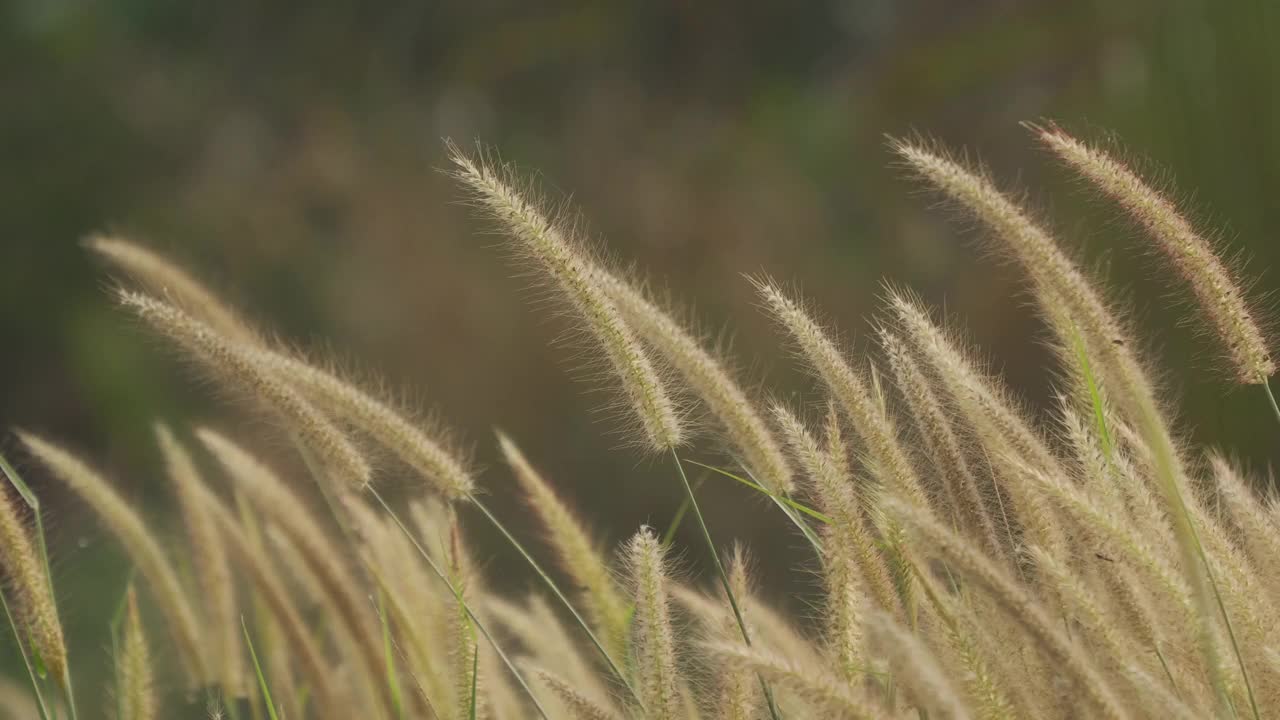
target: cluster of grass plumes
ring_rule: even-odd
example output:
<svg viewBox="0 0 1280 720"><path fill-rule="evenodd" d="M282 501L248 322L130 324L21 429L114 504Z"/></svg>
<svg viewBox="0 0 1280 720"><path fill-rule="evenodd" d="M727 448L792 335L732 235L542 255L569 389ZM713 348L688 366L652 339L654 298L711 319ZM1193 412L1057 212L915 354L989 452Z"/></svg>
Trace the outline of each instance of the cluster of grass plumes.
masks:
<svg viewBox="0 0 1280 720"><path fill-rule="evenodd" d="M171 540L127 503L104 476L54 442L20 431L26 450L97 513L137 567L113 631L116 683L102 704L124 720L171 716L194 697L210 704L210 716L237 718L516 718L750 720L761 718L1256 718L1280 713L1280 504L1257 494L1235 466L1216 453L1201 460L1179 443L1131 324L1040 221L981 172L924 143L895 142L893 148L913 174L978 220L1002 254L1020 266L1059 360L1046 371L1060 401L1042 416L1031 413L914 295L892 288L876 323L879 352L855 356L806 303L767 278L752 279L761 301L816 382L815 411L752 396L723 357L632 282L586 249L576 232L522 192L513 172L450 148L457 175L473 203L511 239L520 268L539 274L566 304L613 380L637 447L671 456L651 471L681 481L686 507L655 529L643 526L614 552L600 545L579 508L502 432L496 440L509 468L482 479L437 428L260 333L180 267L126 240L98 237L87 244L127 276L118 302L207 375L291 439L310 477L289 479L220 430L156 428L185 533ZM1266 385L1274 366L1265 334L1234 275L1175 208L1122 163L1056 128L1033 130L1071 167L1140 222L1186 280L1234 368L1227 381ZM769 591L754 585L744 549L718 542L702 515L680 454L711 443L726 450L717 472L776 505L813 550L815 622L805 626L773 609ZM66 653L38 528L29 531L18 505L0 501L6 608L34 690L33 712L46 720L76 709ZM458 519L470 505L527 561L544 587L523 598L496 597ZM672 575L670 537L686 511L712 554L717 583L702 587ZM519 491L545 533L535 553L524 546L482 502L485 486ZM421 483L401 507L383 500L381 451ZM38 518L38 502L6 462L2 469ZM554 558L568 591L535 559L542 553ZM165 620L143 636L144 605ZM710 439L686 422L693 415L707 416ZM177 676L158 665L169 654L178 658Z"/></svg>

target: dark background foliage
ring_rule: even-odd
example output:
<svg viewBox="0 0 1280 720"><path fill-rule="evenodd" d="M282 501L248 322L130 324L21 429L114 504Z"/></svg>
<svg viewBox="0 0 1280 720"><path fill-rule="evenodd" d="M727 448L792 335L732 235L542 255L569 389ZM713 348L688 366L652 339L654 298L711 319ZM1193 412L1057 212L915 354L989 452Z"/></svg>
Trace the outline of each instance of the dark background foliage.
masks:
<svg viewBox="0 0 1280 720"><path fill-rule="evenodd" d="M1040 324L1023 301L1019 276L974 249L975 235L930 206L891 164L884 136L923 133L982 156L1005 186L1026 189L1062 237L1132 302L1191 441L1236 450L1264 479L1280 453L1261 394L1229 385L1210 345L1183 326L1166 274L1150 271L1133 228L1094 204L1036 149L1018 121L1048 116L1093 139L1115 131L1131 154L1165 170L1198 219L1248 254L1262 294L1276 287L1277 180L1280 175L1280 9L1263 0L1118 2L887 0L812 2L365 3L348 0L308 3L21 0L0 5L0 423L48 432L95 458L163 526L175 527L150 436L153 419L224 424L286 464L293 462L279 434L237 413L116 311L104 293L108 277L77 244L92 230L120 230L181 260L287 339L365 368L441 416L474 446L498 510L522 523L510 479L495 456L492 427L510 432L611 544L646 522L665 527L680 499L668 465L621 450L613 426L593 412L601 401L571 379L569 353L551 343L565 324L528 307L525 283L467 212L443 167L442 137L493 144L511 161L538 172L549 193L571 194L604 246L692 308L710 333L725 334L752 380L799 404L816 396L788 358L740 274L760 271L797 284L862 349L884 278L912 287L963 323L1013 385L1033 402L1045 403L1054 379ZM27 474L46 500L61 599L76 651L94 656L128 569L84 508L33 469ZM721 539L742 538L755 549L768 595L807 589L787 576L806 556L774 512L725 481L710 478L702 491ZM496 569L513 563L508 551L476 532L480 555ZM529 584L524 573L491 573L509 590ZM703 439L687 454L715 463L715 443ZM382 482L404 487L391 468Z"/></svg>

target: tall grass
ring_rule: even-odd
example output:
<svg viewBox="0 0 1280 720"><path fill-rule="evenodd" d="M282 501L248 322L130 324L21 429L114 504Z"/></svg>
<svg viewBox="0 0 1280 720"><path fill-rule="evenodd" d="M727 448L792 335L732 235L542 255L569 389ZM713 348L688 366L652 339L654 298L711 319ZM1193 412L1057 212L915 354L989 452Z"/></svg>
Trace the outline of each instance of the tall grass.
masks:
<svg viewBox="0 0 1280 720"><path fill-rule="evenodd" d="M752 719L764 718L1264 718L1280 713L1280 509L1217 451L1200 460L1181 442L1155 376L1161 358L1143 354L1134 324L1058 243L1051 228L980 170L925 142L892 143L911 173L983 224L994 247L1022 271L1058 360L1044 371L1060 402L1033 413L976 359L977 353L906 290L890 289L876 323L879 351L857 356L803 299L765 278L752 280L765 308L814 379L823 414L752 396L728 359L580 240L574 223L554 214L507 168L449 150L467 196L510 237L515 263L545 278L616 393L622 433L644 452L668 457L715 573L714 591L671 572L672 547L646 526L614 553L596 540L588 509L558 491L506 434L497 439L512 474L477 472L444 429L276 342L182 268L127 239L98 237L86 244L130 278L116 296L125 308L291 441L307 473L291 478L220 431L197 427L189 450L182 428L157 430L185 532L180 539L137 511L88 462L39 435L19 433L29 454L91 506L137 567L140 597L130 588L116 660L115 706L124 720L179 716L191 690L220 699L232 718L401 718ZM1034 127L1038 139L1145 230L1183 280L1230 368L1225 381L1266 385L1276 367L1262 317L1212 243L1123 161L1054 127ZM777 594L753 585L747 556L708 525L681 456L690 446L728 450L716 471L773 500L797 529L818 555L812 623L785 617L770 605ZM75 707L69 668L94 658L67 656L40 532L8 497L0 498L0 565L8 581L3 598L41 718ZM484 528L493 528L535 570L531 597L499 598L467 539ZM515 537L481 499L484 492L520 492L546 534L537 544ZM419 483L403 507L385 499L380 451ZM32 509L39 503L6 463L3 469ZM166 622L144 634L145 608L152 605ZM473 529L461 522L468 505L490 524ZM559 575L543 569L543 555L554 558Z"/></svg>

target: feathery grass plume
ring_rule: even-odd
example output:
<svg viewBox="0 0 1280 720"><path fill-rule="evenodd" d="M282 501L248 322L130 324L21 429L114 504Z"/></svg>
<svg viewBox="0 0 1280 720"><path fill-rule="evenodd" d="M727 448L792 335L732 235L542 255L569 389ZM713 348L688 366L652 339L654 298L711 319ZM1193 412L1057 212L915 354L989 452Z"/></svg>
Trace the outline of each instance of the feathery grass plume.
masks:
<svg viewBox="0 0 1280 720"><path fill-rule="evenodd" d="M1261 583L1269 588L1280 588L1280 525L1269 514L1262 502L1257 498L1237 469L1220 454L1211 454L1210 461L1216 488L1237 530L1236 534L1258 572Z"/></svg>
<svg viewBox="0 0 1280 720"><path fill-rule="evenodd" d="M131 585L127 591L126 614L123 629L121 656L116 659L121 686L117 688L122 709L122 720L154 720L157 716L157 701L155 695L151 657L144 634L136 593Z"/></svg>
<svg viewBox="0 0 1280 720"><path fill-rule="evenodd" d="M883 710L867 702L856 690L856 686L844 679L833 675L820 665L796 664L789 658L758 647L747 647L739 643L708 643L702 649L718 663L726 666L743 668L764 677L780 688L789 691L814 711L813 717L828 717L846 720L868 720L885 717Z"/></svg>
<svg viewBox="0 0 1280 720"><path fill-rule="evenodd" d="M573 720L622 720L620 715L580 692L577 686L563 679L554 673L540 668L533 668L531 674L557 697L567 709Z"/></svg>
<svg viewBox="0 0 1280 720"><path fill-rule="evenodd" d="M452 710L455 680L452 664L444 661L449 653L441 651L441 638L451 637L456 628L459 606L454 593L430 573L414 543L389 516L370 511L361 515L381 526L379 540L366 540L376 553L378 566L375 571L397 630L397 640L403 650L405 670L418 692L434 710L432 717L446 717ZM446 527L443 505L437 502L438 498L426 496L431 505L441 508L441 519L436 528ZM410 504L415 509L422 505L422 499Z"/></svg>
<svg viewBox="0 0 1280 720"><path fill-rule="evenodd" d="M1143 576L1145 585L1160 598L1176 620L1173 626L1179 628L1193 627L1195 623L1190 589L1174 565L1175 561L1164 548L1151 544L1147 538L1138 534L1125 520L1096 505L1078 486L1063 479L1026 468L1028 479L1044 491L1064 512L1064 516L1072 518L1084 537L1093 536L1118 549L1115 560L1132 567Z"/></svg>
<svg viewBox="0 0 1280 720"><path fill-rule="evenodd" d="M1044 470L1047 474L1058 475L1067 473L1061 462L1009 395L993 378L985 377L952 339L930 319L928 312L906 293L890 289L888 296L888 305L901 333L927 361L970 425L992 474L992 485L1003 533L1004 556L1014 560L1021 570L1026 558L1019 553L1026 538L1059 554L1065 552L1066 540L1054 516L1054 509L1016 468L1021 463Z"/></svg>
<svg viewBox="0 0 1280 720"><path fill-rule="evenodd" d="M1100 660L1104 671L1111 672L1123 670L1126 659L1145 655L1116 632L1115 624L1098 603L1098 594L1080 576L1060 559L1038 546L1031 546L1028 551L1036 566L1052 587L1056 596L1062 599L1064 612L1075 621L1070 627L1082 635L1094 656Z"/></svg>
<svg viewBox="0 0 1280 720"><path fill-rule="evenodd" d="M1109 427L1112 422L1104 402L1095 410L1095 420L1089 423L1078 409L1080 405L1078 398L1066 395L1059 395L1058 400L1061 431L1075 461L1075 476L1089 496L1112 512L1123 513L1128 512L1127 501L1120 486L1131 479L1119 474L1122 468L1118 466L1117 449Z"/></svg>
<svg viewBox="0 0 1280 720"><path fill-rule="evenodd" d="M826 452L799 419L783 405L776 404L773 409L775 422L790 445L799 465L813 484L816 504L833 521L823 529L823 576L827 591L825 618L825 630L833 654L844 674L853 675L862 665L862 614L868 595L880 608L897 613L901 607L874 538L868 533L849 475L838 467L840 460ZM831 423L831 432L838 432L838 423Z"/></svg>
<svg viewBox="0 0 1280 720"><path fill-rule="evenodd" d="M1091 344L1108 345L1126 342L1129 336L1115 320L1090 282L1055 242L1048 232L1038 224L1013 200L1001 192L982 171L969 169L939 150L931 149L920 143L894 139L891 147L906 163L908 168L971 213L981 222L991 228L1004 251L1021 266L1034 286L1036 300L1047 313L1063 306L1069 308L1071 316L1085 328Z"/></svg>
<svg viewBox="0 0 1280 720"><path fill-rule="evenodd" d="M597 544L567 506L528 461L510 438L499 431L498 436L500 448L516 479L547 532L547 539L556 551L561 567L570 577L574 586L582 589L580 596L587 614L602 637L611 656L624 659L627 653L631 608L616 582Z"/></svg>
<svg viewBox="0 0 1280 720"><path fill-rule="evenodd" d="M279 415L289 431L297 436L304 447L318 458L328 481L338 490L348 487L359 489L370 483L371 472L368 462L344 434L309 402L269 370L258 348L222 336L206 324L168 303L134 292L123 290L118 295L119 302L194 357L215 377L227 386L263 404Z"/></svg>
<svg viewBox="0 0 1280 720"><path fill-rule="evenodd" d="M117 236L95 234L85 240L86 247L135 278L152 291L161 295L209 325L217 332L240 343L257 344L260 336L248 323L185 270L146 247Z"/></svg>
<svg viewBox="0 0 1280 720"><path fill-rule="evenodd" d="M281 624L254 583L246 582L250 595L250 607L266 675L273 690L273 697L282 717L301 717L303 701L292 660L292 654L288 650L288 640ZM234 491L233 499L245 545L258 557L269 557L261 526L247 499L241 491ZM252 703L257 701L254 683L247 681L246 686ZM222 530L215 521L214 525L221 537Z"/></svg>
<svg viewBox="0 0 1280 720"><path fill-rule="evenodd" d="M1222 516L1208 508L1199 493L1191 493L1187 500L1188 509L1204 550L1205 561L1214 578L1213 590L1223 620L1224 640L1229 643L1238 663L1247 674L1245 686L1238 688L1253 697L1240 696L1236 701L1237 706L1245 703L1256 704L1259 697L1266 698L1280 692L1280 668L1273 667L1263 655L1263 648L1274 632L1274 625L1280 614L1268 586L1259 582L1257 569L1224 525Z"/></svg>
<svg viewBox="0 0 1280 720"><path fill-rule="evenodd" d="M912 632L899 624L889 614L874 611L868 614L867 623L868 642L888 664L894 678L902 687L911 703L930 717L945 720L968 720L970 715L962 699L931 650Z"/></svg>
<svg viewBox="0 0 1280 720"><path fill-rule="evenodd" d="M1029 419L1009 394L970 357L961 344L935 323L917 299L907 292L891 288L887 294L887 305L902 334L927 361L943 386L949 389L952 397L976 430L983 445L991 447L1008 447L1027 463L1051 473L1064 473L1059 460Z"/></svg>
<svg viewBox="0 0 1280 720"><path fill-rule="evenodd" d="M742 599L744 612L753 619L752 632L759 631L760 645L804 665L820 666L825 662L825 658L816 645L789 622L780 612L764 603L753 595ZM672 583L671 588L672 598L700 624L714 631L720 629L724 608L720 598L716 598L678 583ZM740 641L740 634L733 641Z"/></svg>
<svg viewBox="0 0 1280 720"><path fill-rule="evenodd" d="M1267 337L1246 300L1244 290L1207 238L1196 231L1171 200L1159 193L1122 162L1101 149L1074 138L1058 127L1028 125L1042 143L1095 187L1120 205L1145 229L1193 291L1208 322L1228 351L1239 383L1262 384L1277 370Z"/></svg>
<svg viewBox="0 0 1280 720"><path fill-rule="evenodd" d="M893 148L912 170L991 228L1006 253L1017 262L1032 283L1035 299L1057 335L1060 347L1071 348L1077 339L1072 335L1079 327L1087 355L1100 359L1098 370L1103 382L1116 397L1124 399L1124 408L1131 420L1150 423L1150 430L1176 459L1174 444L1155 399L1156 394L1146 373L1130 349L1130 334L1116 318L1101 295L1076 265L1057 245L1053 238L1015 202L1000 191L988 177L918 143L894 141Z"/></svg>
<svg viewBox="0 0 1280 720"><path fill-rule="evenodd" d="M805 359L824 383L865 442L872 469L881 484L911 501L926 505L927 500L908 457L900 444L894 424L873 394L864 376L850 366L836 344L800 304L789 297L771 280L757 278L752 281L766 306L777 321L793 338Z"/></svg>
<svg viewBox="0 0 1280 720"><path fill-rule="evenodd" d="M337 719L355 717L356 711L344 687L334 681L331 664L316 641L312 629L295 604L283 582L277 569L270 564L268 557L250 539L250 535L212 494L202 487L199 491L207 493L206 510L215 521L226 547L238 566L248 573L250 581L264 603L278 623L292 657L296 658L307 683L307 692L314 697L311 703L320 717Z"/></svg>
<svg viewBox="0 0 1280 720"><path fill-rule="evenodd" d="M202 503L204 496L200 491L204 484L190 455L164 424L156 424L155 430L170 480L173 484L188 539L192 563L200 590L207 629L206 642L210 647L211 662L217 664L218 678L228 696L237 696L245 691L244 683L245 675L239 629L239 613L235 589L220 534Z"/></svg>
<svg viewBox="0 0 1280 720"><path fill-rule="evenodd" d="M604 291L589 259L577 240L558 222L545 216L534 203L525 198L508 180L509 170L469 157L451 143L448 150L455 167L457 179L474 194L475 203L519 243L521 251L538 263L575 309L605 356L613 373L621 383L624 394L651 447L658 451L668 451L681 445L684 432L679 412L663 380L613 302Z"/></svg>
<svg viewBox="0 0 1280 720"><path fill-rule="evenodd" d="M1148 442L1168 463L1175 482L1183 482L1185 472L1148 375L1130 349L1129 333L1117 320L1099 292L1055 242L1019 205L999 191L988 177L920 144L895 140L894 149L915 172L991 228L1006 252L1019 264L1035 288L1034 296L1063 348L1069 348L1082 339L1086 355L1099 359L1098 372L1112 397L1120 399L1128 418L1141 427ZM1167 493L1180 494L1183 490L1175 484ZM1178 504L1171 495L1171 507Z"/></svg>
<svg viewBox="0 0 1280 720"><path fill-rule="evenodd" d="M1012 705L978 639L978 634L989 630L978 625L971 607L963 603L967 598L941 590L937 579L915 568L920 586L931 606L933 616L937 618L937 628L951 655L955 673L964 683L966 695L977 716L986 720L1011 720L1016 714Z"/></svg>
<svg viewBox="0 0 1280 720"><path fill-rule="evenodd" d="M386 671L380 633L376 628L367 603L361 597L358 584L345 561L345 556L306 510L306 504L270 471L246 452L220 434L207 428L199 428L196 434L260 512L282 531L322 590L318 596L337 620L343 634L357 652L369 687L376 688L385 709L390 713L396 705L385 682Z"/></svg>
<svg viewBox="0 0 1280 720"><path fill-rule="evenodd" d="M668 582L664 552L659 540L650 528L644 526L627 544L624 551L635 596L635 609L632 644L640 694L646 717L656 720L674 720L681 716L681 694L675 655L675 638L670 615Z"/></svg>
<svg viewBox="0 0 1280 720"><path fill-rule="evenodd" d="M1086 354L1099 360L1099 375L1112 397L1118 400L1127 418L1137 426L1154 456L1159 487L1172 523L1197 610L1195 622L1203 655L1224 712L1229 711L1229 678L1222 672L1214 625L1220 615L1230 635L1230 621L1186 505L1187 474L1149 378L1129 347L1128 336L1094 288L1040 226L1031 220L1016 204L999 192L988 179L939 154L913 143L895 142L895 149L914 170L993 228L1010 254L1017 260L1036 288L1035 296L1064 348L1072 345L1074 339L1068 333L1078 327L1082 331ZM1236 657L1255 717L1258 712L1243 659L1237 649Z"/></svg>
<svg viewBox="0 0 1280 720"><path fill-rule="evenodd" d="M1163 678L1158 678L1138 667L1132 665L1125 669L1125 673L1128 677L1130 684L1139 689L1139 693L1146 703L1144 710L1154 717L1168 718L1172 720L1200 720L1211 715L1213 710L1202 706L1189 706L1186 700L1170 690Z"/></svg>
<svg viewBox="0 0 1280 720"><path fill-rule="evenodd" d="M768 279L754 279L753 283L774 318L793 338L810 367L826 385L834 400L849 419L864 442L867 460L877 484L866 491L873 498L883 491L890 491L924 507L928 506L928 500L908 456L900 443L894 423L877 392L873 392L865 377L850 366L835 343L822 328L803 308ZM900 530L890 521L882 529L894 582L905 614L913 618L916 608L912 587L911 560L901 542ZM878 522L883 519L877 515L873 518Z"/></svg>
<svg viewBox="0 0 1280 720"><path fill-rule="evenodd" d="M1118 700L1114 691L1104 679L1090 657L1059 629L1045 608L1021 585L962 538L950 531L925 509L887 497L884 508L903 523L915 540L913 544L922 554L943 560L950 568L980 587L1034 640L1039 652L1068 676L1099 718L1119 719L1130 717Z"/></svg>
<svg viewBox="0 0 1280 720"><path fill-rule="evenodd" d="M453 717L457 720L489 716L484 704L485 696L482 687L478 660L479 647L475 630L470 618L459 602L453 610L453 619L448 636L448 653L453 685ZM464 568L466 561L456 550L456 525L452 525L450 535L450 563L448 569L450 580L458 590L460 597L467 597L466 576L469 570Z"/></svg>
<svg viewBox="0 0 1280 720"><path fill-rule="evenodd" d="M762 705L763 697L758 679L750 671L740 668L715 668L714 672L713 689L706 692L705 712L722 720L753 720ZM750 597L750 581L746 551L741 544L735 544L728 566L728 573L734 596L738 598ZM712 630L712 637L726 642L739 638L739 629L727 597L722 594L720 620ZM757 630L752 626L751 635L756 636Z"/></svg>
<svg viewBox="0 0 1280 720"><path fill-rule="evenodd" d="M605 683L606 679L597 674L590 657L582 653L566 627L546 600L541 595L531 594L523 607L492 595L487 596L485 609L488 615L507 627L520 641L531 655L531 660L539 667L555 667L559 678L573 685L578 693L590 699L601 707L611 707L611 694Z"/></svg>
<svg viewBox="0 0 1280 720"><path fill-rule="evenodd" d="M881 342L910 411L910 415L916 422L927 451L941 477L949 500L965 526L972 533L981 539L989 552L997 557L1002 551L998 529L959 440L945 411L930 382L902 341L889 329L881 328Z"/></svg>
<svg viewBox="0 0 1280 720"><path fill-rule="evenodd" d="M789 494L793 489L791 470L779 445L755 405L722 361L703 348L699 340L669 314L647 297L643 291L622 279L597 268L596 277L600 286L614 302L627 324L674 367L724 428L725 436L736 450L749 474L760 484L774 494Z"/></svg>
<svg viewBox="0 0 1280 720"><path fill-rule="evenodd" d="M390 451L421 474L434 490L450 500L467 498L476 489L472 473L465 462L447 447L447 441L406 417L387 403L337 375L284 353L262 348L253 355L262 368L288 384L332 416L346 420Z"/></svg>
<svg viewBox="0 0 1280 720"><path fill-rule="evenodd" d="M467 703L457 709L471 709L470 688L475 687L475 716L483 718L502 718L526 715L526 709L517 696L508 680L509 674L503 671L496 654L479 645L478 622L459 602L453 604L451 609L454 616L453 631L458 641L450 652L459 689L467 690L467 695L459 697ZM450 580L462 600L483 611L487 593L480 570L464 543L462 529L455 506L446 506L448 534L446 547ZM481 621L488 623L488 619L482 616Z"/></svg>
<svg viewBox="0 0 1280 720"><path fill-rule="evenodd" d="M38 656L49 674L60 683L65 683L67 676L67 653L61 624L48 577L29 533L9 495L0 489L0 568L9 580L7 590L14 601L16 613L27 643Z"/></svg>
<svg viewBox="0 0 1280 720"><path fill-rule="evenodd" d="M157 603L168 624L171 635L178 649L189 685L197 687L212 679L214 674L206 654L195 612L174 570L154 536L149 532L144 522L99 474L66 450L35 435L19 431L18 436L31 453L93 508L125 548L141 574L150 586Z"/></svg>
<svg viewBox="0 0 1280 720"><path fill-rule="evenodd" d="M409 541L389 517L361 504L352 504L353 515L361 545L360 553L364 566L378 585L378 603L384 626L384 644L389 643L388 652L398 656L399 682L410 685L405 711L411 716L437 716L434 707L448 697L446 681L431 660L433 639L444 635L442 619L445 605L452 606L452 598L426 576Z"/></svg>

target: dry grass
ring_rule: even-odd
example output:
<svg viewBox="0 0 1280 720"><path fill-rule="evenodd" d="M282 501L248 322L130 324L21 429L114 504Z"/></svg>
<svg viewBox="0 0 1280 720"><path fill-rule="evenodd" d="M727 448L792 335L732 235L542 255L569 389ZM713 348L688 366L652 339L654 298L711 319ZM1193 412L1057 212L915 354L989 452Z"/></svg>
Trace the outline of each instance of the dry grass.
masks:
<svg viewBox="0 0 1280 720"><path fill-rule="evenodd" d="M590 511L558 493L505 434L498 440L515 480L479 477L442 432L323 367L283 350L181 268L122 238L95 238L88 245L158 297L121 289L121 303L291 438L311 477L285 478L221 433L197 428L201 453L189 454L175 431L157 432L187 533L173 542L75 454L35 435L20 433L28 452L90 505L129 554L167 632L143 639L140 601L130 590L116 654L118 714L127 720L169 717L183 704L160 660L176 654L184 686L218 700L211 717L257 718L521 718L747 720L762 718L1264 718L1280 712L1280 540L1280 509L1217 453L1197 463L1173 426L1133 325L1057 243L1051 230L981 172L926 144L902 142L893 146L914 174L987 226L993 244L1020 267L1060 363L1044 371L1061 399L1054 410L1033 414L907 291L891 290L877 324L880 355L855 357L805 303L766 279L755 281L764 305L817 383L825 414L812 418L775 402L764 414L721 355L581 243L572 226L523 192L510 171L451 149L458 177L476 205L512 237L517 263L540 274L565 302L616 388L635 446L672 455L703 538L716 553L717 591L699 590L670 574L669 549L650 528L641 528L614 559L589 530ZM693 496L676 448L703 441L684 420L689 412L712 417L730 471L775 502L816 550L821 601L809 627L778 614L753 586L742 548L725 564ZM1056 128L1033 128L1040 140L1147 229L1189 287L1238 381L1266 384L1275 364L1257 313L1210 243L1125 164ZM74 694L59 624L39 535L8 500L0 504L0 535L11 626L31 670L32 713L49 720ZM478 508L533 565L546 587L524 599L499 598L489 589L456 510ZM523 493L569 586L562 591L477 497L486 482ZM390 451L422 482L404 510L383 501L374 450ZM5 463L5 473L33 507L39 506Z"/></svg>

